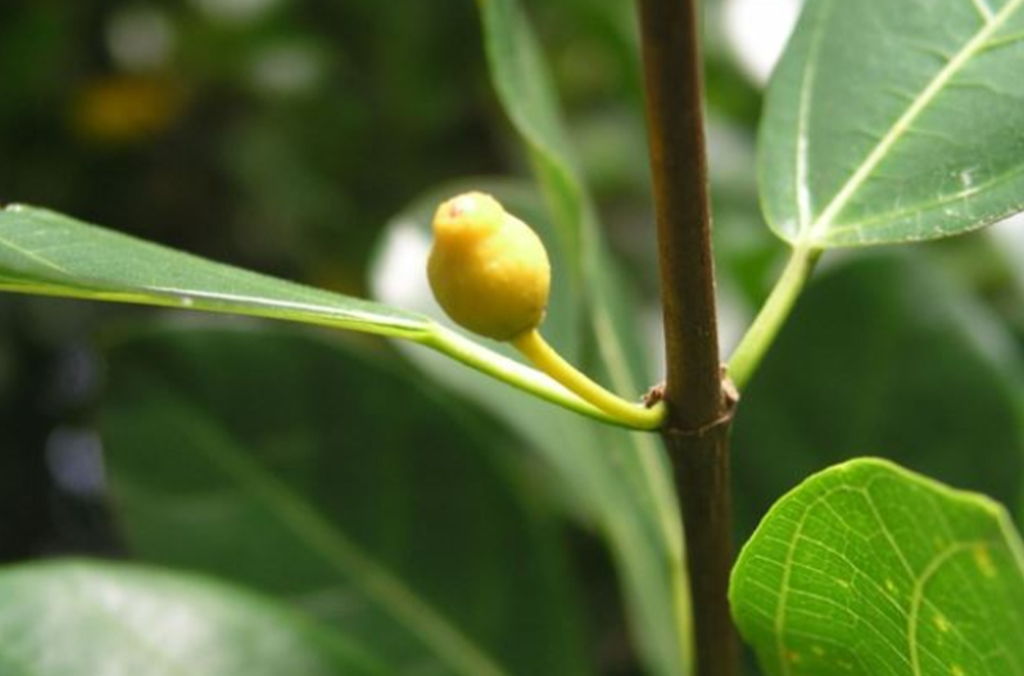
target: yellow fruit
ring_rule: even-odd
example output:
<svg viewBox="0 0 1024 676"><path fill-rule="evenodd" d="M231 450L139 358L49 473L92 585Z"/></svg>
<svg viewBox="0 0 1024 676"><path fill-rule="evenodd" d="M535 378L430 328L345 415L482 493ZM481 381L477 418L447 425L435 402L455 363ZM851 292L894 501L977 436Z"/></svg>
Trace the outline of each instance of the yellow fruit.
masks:
<svg viewBox="0 0 1024 676"><path fill-rule="evenodd" d="M537 327L542 321L547 305L550 286L550 265L544 245L529 226L507 213L492 196L472 191L447 201L438 208L433 222L434 240L428 263L428 277L435 297L445 311L456 323L476 333L499 340L508 340Z"/></svg>

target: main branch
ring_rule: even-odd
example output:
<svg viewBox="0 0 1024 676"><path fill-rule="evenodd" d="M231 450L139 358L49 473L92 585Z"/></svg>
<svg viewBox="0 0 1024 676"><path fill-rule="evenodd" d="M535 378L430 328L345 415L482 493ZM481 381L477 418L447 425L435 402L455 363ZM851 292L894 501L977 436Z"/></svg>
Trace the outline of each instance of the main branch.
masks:
<svg viewBox="0 0 1024 676"><path fill-rule="evenodd" d="M642 37L648 133L657 219L668 369L665 397L669 407L669 421L664 436L671 455L684 518L688 571L692 587L697 676L737 676L738 649L727 600L729 573L732 562L728 434L734 400L724 388L718 347L703 110L703 85L697 0L637 0Z"/></svg>

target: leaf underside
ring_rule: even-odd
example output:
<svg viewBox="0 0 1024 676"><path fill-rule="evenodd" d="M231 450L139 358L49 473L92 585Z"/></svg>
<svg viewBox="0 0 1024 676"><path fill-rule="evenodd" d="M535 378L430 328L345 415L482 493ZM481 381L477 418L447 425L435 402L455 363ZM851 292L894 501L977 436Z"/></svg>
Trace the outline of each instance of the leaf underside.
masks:
<svg viewBox="0 0 1024 676"><path fill-rule="evenodd" d="M860 458L816 474L779 501L745 547L733 572L731 599L737 626L754 648L764 669L771 675L856 676L1007 676L1024 673L1024 549L1004 509L983 496L954 490L885 461Z"/></svg>
<svg viewBox="0 0 1024 676"><path fill-rule="evenodd" d="M186 254L43 209L13 205L0 211L0 290L98 300L124 302L272 318L409 338L420 337L430 332L433 323L425 317L375 303L280 280Z"/></svg>
<svg viewBox="0 0 1024 676"><path fill-rule="evenodd" d="M963 233L1024 209L1024 82L1024 0L857 0L810 0L770 86L760 133L759 173L764 210L772 230L792 244L823 248L916 241Z"/></svg>

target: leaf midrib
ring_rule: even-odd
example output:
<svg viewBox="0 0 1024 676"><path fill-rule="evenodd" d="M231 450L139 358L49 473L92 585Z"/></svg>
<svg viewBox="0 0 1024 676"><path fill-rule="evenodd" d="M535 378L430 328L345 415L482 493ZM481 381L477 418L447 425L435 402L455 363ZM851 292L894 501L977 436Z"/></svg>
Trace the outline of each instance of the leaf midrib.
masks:
<svg viewBox="0 0 1024 676"><path fill-rule="evenodd" d="M947 63L922 91L872 150L813 223L801 233L797 243L814 246L823 243L835 218L846 206L863 184L909 129L917 118L939 94L956 73L984 48L988 40L1022 4L1024 0L1011 0L980 29ZM804 135L808 131L802 127L797 134Z"/></svg>
<svg viewBox="0 0 1024 676"><path fill-rule="evenodd" d="M818 24L812 34L807 59L801 74L802 78L800 87L795 167L795 187L798 210L798 232L803 232L811 222L813 208L808 178L809 164L809 125L813 85L816 74L816 56L820 48L825 17ZM832 5L824 7L829 11Z"/></svg>
<svg viewBox="0 0 1024 676"><path fill-rule="evenodd" d="M0 220L0 248L5 248L24 259L54 272L9 270L7 275L0 269L0 290L132 303L275 318L410 338L428 335L433 328L427 318L394 308L376 307L372 301L338 294L211 260L45 210L21 205L10 205L0 211L0 216L7 214L12 220ZM203 284L186 283L180 288L159 284L157 279L119 278L84 274L73 265L69 268L40 253L54 246L32 247L8 236L8 230L21 237L30 238L44 233L49 228L58 235L70 235L78 247L96 246L95 234L108 246L124 245L154 256L168 256L187 273L189 264L197 265ZM19 228L37 228L27 234ZM212 282L215 290L205 289Z"/></svg>

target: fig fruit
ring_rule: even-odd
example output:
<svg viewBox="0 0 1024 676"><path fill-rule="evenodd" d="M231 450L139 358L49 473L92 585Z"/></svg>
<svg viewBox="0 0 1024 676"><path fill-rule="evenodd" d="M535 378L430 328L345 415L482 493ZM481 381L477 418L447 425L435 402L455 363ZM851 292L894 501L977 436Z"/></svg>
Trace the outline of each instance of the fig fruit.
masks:
<svg viewBox="0 0 1024 676"><path fill-rule="evenodd" d="M505 342L538 327L543 319L548 302L551 272L546 249L537 235L528 225L505 211L501 204L491 196L480 192L470 192L455 197L440 205L433 220L434 243L428 260L428 278L435 297L448 316L459 325L478 334Z"/></svg>

